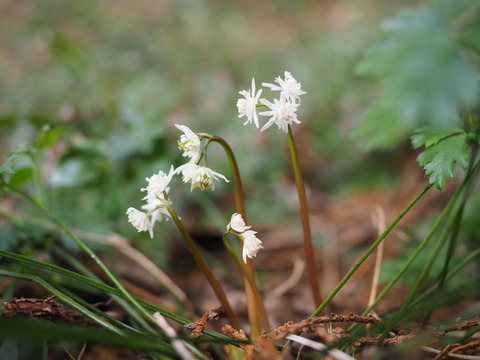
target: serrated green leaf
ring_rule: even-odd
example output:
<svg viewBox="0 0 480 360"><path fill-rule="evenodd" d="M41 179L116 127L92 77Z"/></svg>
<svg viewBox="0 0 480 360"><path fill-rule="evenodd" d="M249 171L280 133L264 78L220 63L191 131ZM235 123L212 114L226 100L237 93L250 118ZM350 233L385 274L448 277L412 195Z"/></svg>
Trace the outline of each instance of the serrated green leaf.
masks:
<svg viewBox="0 0 480 360"><path fill-rule="evenodd" d="M446 137L456 134L465 132L461 128L457 127L426 127L416 130L415 133L411 137L412 146L416 149L422 146L429 147L436 144L437 142Z"/></svg>
<svg viewBox="0 0 480 360"><path fill-rule="evenodd" d="M15 170L13 165L15 158L19 156L19 155L31 153L30 152L26 145L20 145L13 151L8 154L5 159L4 163L0 165L0 174L14 174Z"/></svg>
<svg viewBox="0 0 480 360"><path fill-rule="evenodd" d="M439 189L443 189L447 177L452 178L455 176L455 164L458 164L465 169L468 165L470 157L466 140L466 135L462 133L462 134L447 137L440 140L434 145L427 148L417 157L417 161L424 170L429 179L430 183Z"/></svg>

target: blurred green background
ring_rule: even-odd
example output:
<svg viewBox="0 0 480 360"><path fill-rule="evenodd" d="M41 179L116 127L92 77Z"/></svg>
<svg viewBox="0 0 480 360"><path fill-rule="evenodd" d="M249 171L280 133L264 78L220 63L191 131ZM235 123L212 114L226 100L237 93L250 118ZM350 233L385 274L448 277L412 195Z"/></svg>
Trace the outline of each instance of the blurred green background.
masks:
<svg viewBox="0 0 480 360"><path fill-rule="evenodd" d="M289 70L308 93L303 98L299 113L302 125L294 128L308 187L315 191L342 194L359 187L395 186L395 160L402 152L360 153L361 143L351 137L351 132L378 94L378 87L373 80L355 74L355 67L371 44L379 38L379 23L399 9L425 3L414 1L224 1L25 1L2 0L0 4L0 70L1 86L0 109L0 152L2 157L20 144L27 144L49 125L53 143L38 158L46 198L54 211L71 225L97 232L115 231L141 241L149 239L146 233L138 234L126 220L125 210L131 206L139 208L146 176L184 162L175 142L180 134L173 124L185 124L194 131L210 133L227 139L237 156L247 195L247 207L253 223L274 224L296 211L286 190L292 182L286 138L276 127L262 134L237 117L236 101L240 90L249 88L252 76L260 85ZM178 212L195 227L224 227L233 209L230 185L219 183L215 191L189 193L190 186L178 182L172 184L171 197ZM222 152L209 150L209 167L229 177L227 162ZM11 223L2 235L2 248L9 248L19 241L19 233ZM173 225L162 223L156 232L161 234Z"/></svg>

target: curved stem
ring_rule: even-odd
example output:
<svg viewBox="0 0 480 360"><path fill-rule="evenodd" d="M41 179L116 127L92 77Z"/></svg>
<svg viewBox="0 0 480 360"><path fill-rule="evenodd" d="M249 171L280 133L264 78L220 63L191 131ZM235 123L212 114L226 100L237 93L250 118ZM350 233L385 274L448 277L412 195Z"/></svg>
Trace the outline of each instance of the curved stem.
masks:
<svg viewBox="0 0 480 360"><path fill-rule="evenodd" d="M197 263L205 275L221 304L233 327L239 329L239 323L235 314L232 309L224 292L220 284L214 275L209 266L201 254L190 235L176 213L167 201L165 202L167 210L184 238L191 253Z"/></svg>
<svg viewBox="0 0 480 360"><path fill-rule="evenodd" d="M241 214L246 223L246 214L243 188L238 166L233 152L231 148L227 142L223 138L216 136L208 136L208 138L220 144L223 148L226 154L230 167L232 174L234 186L234 192L236 208L236 211ZM202 135L206 138L207 136Z"/></svg>
<svg viewBox="0 0 480 360"><path fill-rule="evenodd" d="M198 134L202 137L204 137L216 142L222 146L228 159L233 179L236 209L237 213L241 214L244 221L248 224L246 213L243 188L239 170L233 151L227 142L222 138L218 136L213 136L205 134ZM252 339L258 338L261 334L260 323L258 309L259 303L257 306L254 290L245 276L244 278L244 284L246 292L247 304L250 327ZM253 279L253 266L251 260L248 258L246 266ZM243 248L243 243L241 240L240 244Z"/></svg>
<svg viewBox="0 0 480 360"><path fill-rule="evenodd" d="M315 306L319 306L321 302L321 297L314 254L315 254L312 243L308 208L304 182L298 157L298 154L290 126L288 128L288 140L296 183L299 201L302 223L304 239L304 245L309 278Z"/></svg>
<svg viewBox="0 0 480 360"><path fill-rule="evenodd" d="M267 313L260 295L255 283L254 278L250 272L245 264L235 252L228 242L227 237L225 232L222 237L225 246L227 250L235 261L243 273L250 285L253 290L256 301L259 306L260 312L262 319L264 325L265 331L270 332L270 327Z"/></svg>

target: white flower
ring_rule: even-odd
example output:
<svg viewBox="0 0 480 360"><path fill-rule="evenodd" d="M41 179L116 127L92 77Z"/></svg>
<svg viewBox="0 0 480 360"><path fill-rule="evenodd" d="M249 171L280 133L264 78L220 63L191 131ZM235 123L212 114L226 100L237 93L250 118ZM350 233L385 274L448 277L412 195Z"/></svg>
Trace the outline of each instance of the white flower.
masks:
<svg viewBox="0 0 480 360"><path fill-rule="evenodd" d="M239 233L242 233L251 228L251 226L246 226L241 214L235 213L234 213L231 218L231 222L229 223L227 227L227 232L230 228L231 229Z"/></svg>
<svg viewBox="0 0 480 360"><path fill-rule="evenodd" d="M178 141L179 148L184 151L183 156L191 158L195 160L200 152L200 145L201 141L199 137L190 129L187 126L175 124L178 129L184 132L180 137Z"/></svg>
<svg viewBox="0 0 480 360"><path fill-rule="evenodd" d="M244 125L248 124L253 122L258 129L259 123L257 114L256 109L257 104L259 104L259 99L263 90L264 89L260 89L256 94L255 82L252 77L252 87L250 91L243 90L238 93L244 97L244 99L238 99L237 103L238 113L238 117L240 118L247 115L247 119Z"/></svg>
<svg viewBox="0 0 480 360"><path fill-rule="evenodd" d="M268 107L271 111L265 111L258 114L265 116L271 116L268 122L262 127L260 131L263 131L267 129L275 123L279 128L286 133L288 132L288 126L294 123L301 123L297 118L296 112L299 105L298 103L292 101L288 101L281 93L280 99L274 99L274 103L269 102L268 100L262 99L261 103Z"/></svg>
<svg viewBox="0 0 480 360"><path fill-rule="evenodd" d="M214 191L214 180L218 180L219 177L227 182L230 182L223 175L214 171L207 167L198 165L194 163L190 162L179 167L175 170L175 174L176 173L182 172L183 181L186 183L191 183L191 191L196 187L200 188L201 190L205 190L211 187Z"/></svg>
<svg viewBox="0 0 480 360"><path fill-rule="evenodd" d="M170 217L168 210L166 209L167 201L162 197L158 197L153 194L146 194L148 195L143 199L148 201L146 204L142 206L142 209L146 210L148 215L150 216L150 235L153 239L153 227L155 222L163 220L163 215ZM171 204L171 202L168 203Z"/></svg>
<svg viewBox="0 0 480 360"><path fill-rule="evenodd" d="M279 84L279 85L268 83L262 83L263 86L268 87L273 91L281 91L287 100L296 102L300 102L300 96L307 93L301 89L301 84L292 76L290 72L285 71L284 75L285 79L278 77L275 78L275 82Z"/></svg>
<svg viewBox="0 0 480 360"><path fill-rule="evenodd" d="M139 232L148 230L152 239L153 237L153 227L156 221L161 221L164 214L170 216L166 207L170 202L165 197L164 192L168 192L169 190L168 186L175 172L172 165L168 174L161 171L157 174L152 175L150 178L146 178L148 184L146 188L142 188L141 191L146 191L147 195L141 200L145 200L148 202L141 207L148 212L143 212L131 207L127 209L128 220Z"/></svg>
<svg viewBox="0 0 480 360"><path fill-rule="evenodd" d="M243 260L246 264L247 258L246 260L247 257L252 258L256 256L259 250L263 248L262 243L255 235L257 232L250 230L246 230L241 236L244 242L242 254Z"/></svg>
<svg viewBox="0 0 480 360"><path fill-rule="evenodd" d="M147 191L147 194L144 199L148 198L150 196L156 197L164 200L164 191L168 192L169 189L168 186L172 178L175 173L174 169L172 165L168 174L164 173L163 171L159 171L158 174L153 174L150 178L146 178L148 185L146 188L142 188L141 191Z"/></svg>
<svg viewBox="0 0 480 360"><path fill-rule="evenodd" d="M150 233L150 235L153 239L153 234L152 225L147 214L132 207L128 208L126 213L128 216L128 221L139 231L137 232L147 231L147 229Z"/></svg>

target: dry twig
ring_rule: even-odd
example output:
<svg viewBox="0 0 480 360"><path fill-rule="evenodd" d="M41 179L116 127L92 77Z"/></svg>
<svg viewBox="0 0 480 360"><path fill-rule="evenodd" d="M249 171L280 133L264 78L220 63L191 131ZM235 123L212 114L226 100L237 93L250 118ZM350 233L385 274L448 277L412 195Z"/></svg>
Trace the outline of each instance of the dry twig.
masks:
<svg viewBox="0 0 480 360"><path fill-rule="evenodd" d="M208 321L213 320L217 320L223 311L221 307L215 309L207 311L202 317L195 322L184 325L185 330L191 330L190 337L191 338L196 338L201 336L202 332Z"/></svg>

